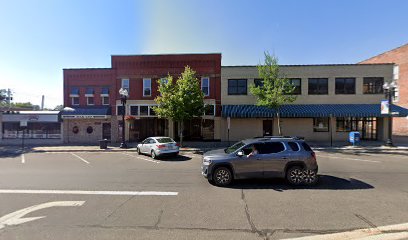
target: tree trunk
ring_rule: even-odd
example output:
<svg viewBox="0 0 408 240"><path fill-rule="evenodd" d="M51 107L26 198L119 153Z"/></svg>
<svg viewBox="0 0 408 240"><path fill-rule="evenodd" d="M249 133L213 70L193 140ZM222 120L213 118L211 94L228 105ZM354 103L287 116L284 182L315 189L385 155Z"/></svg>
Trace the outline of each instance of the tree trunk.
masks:
<svg viewBox="0 0 408 240"><path fill-rule="evenodd" d="M184 146L183 145L183 134L184 126L183 121L178 121L178 125L180 142L180 147Z"/></svg>
<svg viewBox="0 0 408 240"><path fill-rule="evenodd" d="M277 113L277 117L278 131L278 135L281 136L282 136L281 130L280 119L280 114L278 109Z"/></svg>

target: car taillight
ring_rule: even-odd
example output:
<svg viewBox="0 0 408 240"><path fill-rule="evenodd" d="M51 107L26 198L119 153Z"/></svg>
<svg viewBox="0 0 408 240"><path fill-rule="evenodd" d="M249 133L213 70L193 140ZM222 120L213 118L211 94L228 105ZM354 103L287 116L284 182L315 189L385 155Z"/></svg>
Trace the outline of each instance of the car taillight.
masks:
<svg viewBox="0 0 408 240"><path fill-rule="evenodd" d="M178 143L175 144L177 145L175 146L180 147L180 144Z"/></svg>
<svg viewBox="0 0 408 240"><path fill-rule="evenodd" d="M159 145L157 146L159 149L167 147L164 145Z"/></svg>
<svg viewBox="0 0 408 240"><path fill-rule="evenodd" d="M311 155L316 162L316 156L315 152L311 152Z"/></svg>

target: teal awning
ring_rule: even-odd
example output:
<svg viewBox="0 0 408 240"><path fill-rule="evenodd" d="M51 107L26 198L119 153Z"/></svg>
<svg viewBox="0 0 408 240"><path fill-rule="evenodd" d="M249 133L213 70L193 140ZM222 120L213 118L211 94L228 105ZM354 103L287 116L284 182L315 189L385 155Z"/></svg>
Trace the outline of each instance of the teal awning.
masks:
<svg viewBox="0 0 408 240"><path fill-rule="evenodd" d="M381 114L381 108L380 104L297 104L281 106L280 111L281 117L331 117L329 116L338 117L386 117L387 115ZM276 116L276 110L254 105L222 105L222 117L243 118L251 118L272 117ZM404 117L408 116L408 109L393 104L391 108L394 117Z"/></svg>

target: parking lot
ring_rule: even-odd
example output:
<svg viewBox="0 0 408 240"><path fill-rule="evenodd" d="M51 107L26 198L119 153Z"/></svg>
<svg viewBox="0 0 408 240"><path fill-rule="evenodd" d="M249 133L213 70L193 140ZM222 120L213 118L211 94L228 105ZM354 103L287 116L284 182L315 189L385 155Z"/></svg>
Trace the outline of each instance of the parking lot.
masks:
<svg viewBox="0 0 408 240"><path fill-rule="evenodd" d="M404 239L391 237L406 234L408 230L408 153L365 153L317 151L320 178L318 186L293 188L280 179L239 181L227 188L214 187L207 182L200 174L201 155L190 152L183 152L180 157L155 160L131 151L117 152L29 152L25 154L11 149L0 154L0 239L279 239L349 232L358 229L377 229L372 234L384 234L381 239ZM389 226L382 230L381 226ZM364 234L358 231L354 234Z"/></svg>

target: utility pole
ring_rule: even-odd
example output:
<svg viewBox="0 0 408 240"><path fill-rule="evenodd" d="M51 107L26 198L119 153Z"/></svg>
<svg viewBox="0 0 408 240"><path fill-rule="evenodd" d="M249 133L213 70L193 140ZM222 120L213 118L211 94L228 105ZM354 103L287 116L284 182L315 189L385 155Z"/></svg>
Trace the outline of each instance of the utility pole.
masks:
<svg viewBox="0 0 408 240"><path fill-rule="evenodd" d="M10 111L11 107L12 93L10 88L8 88L7 91L7 100L6 98L9 109Z"/></svg>
<svg viewBox="0 0 408 240"><path fill-rule="evenodd" d="M45 96L43 95L42 94L41 108L41 110L44 110L44 100Z"/></svg>

